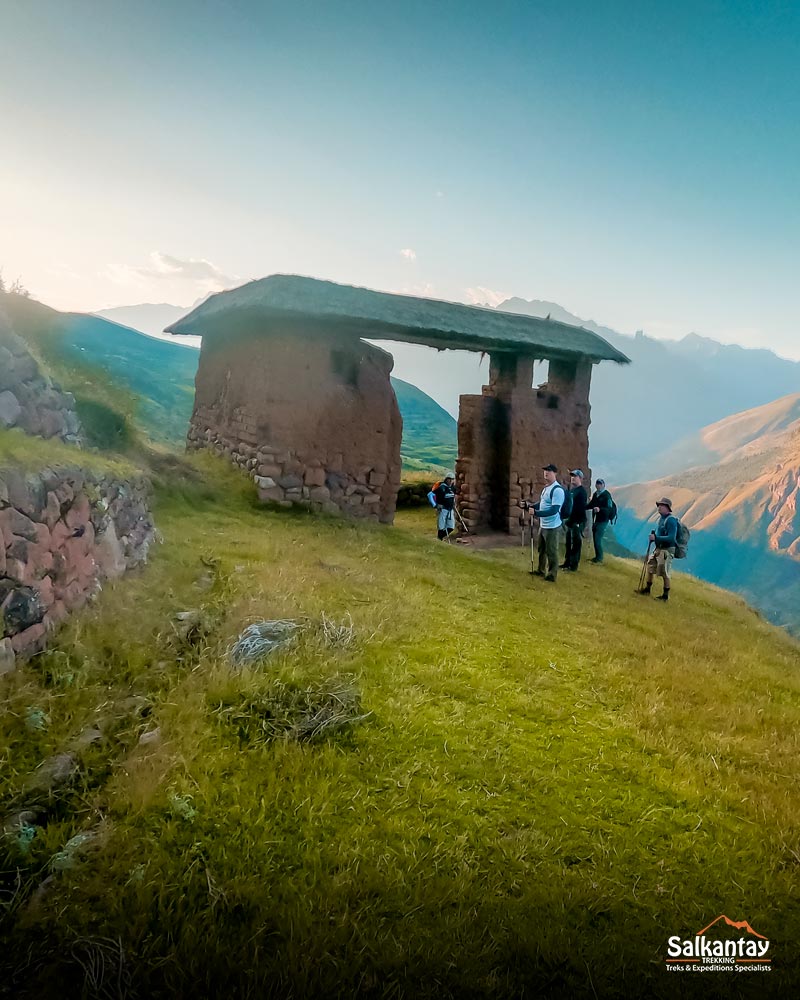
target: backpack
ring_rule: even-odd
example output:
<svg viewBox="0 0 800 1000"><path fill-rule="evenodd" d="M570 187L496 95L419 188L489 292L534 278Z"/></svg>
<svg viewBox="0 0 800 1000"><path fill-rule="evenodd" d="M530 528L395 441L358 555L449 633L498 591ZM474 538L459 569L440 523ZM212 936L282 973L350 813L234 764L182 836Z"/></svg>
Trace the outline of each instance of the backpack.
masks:
<svg viewBox="0 0 800 1000"><path fill-rule="evenodd" d="M565 494L559 511L562 522L566 520L571 514L573 506L573 499L569 490L556 481L549 487L551 491L550 496L550 502L547 506L551 505L553 501L554 488L561 488Z"/></svg>
<svg viewBox="0 0 800 1000"><path fill-rule="evenodd" d="M563 487L565 496L560 509L560 515L562 522L567 520L571 515L573 507L573 499L571 491Z"/></svg>
<svg viewBox="0 0 800 1000"><path fill-rule="evenodd" d="M691 532L680 520L676 518L677 522L676 540L675 553L674 558L679 559L686 558L688 553L688 548Z"/></svg>
<svg viewBox="0 0 800 1000"><path fill-rule="evenodd" d="M617 515L618 513L617 506L612 497L609 511L609 515L608 519L609 523L614 524L617 520Z"/></svg>

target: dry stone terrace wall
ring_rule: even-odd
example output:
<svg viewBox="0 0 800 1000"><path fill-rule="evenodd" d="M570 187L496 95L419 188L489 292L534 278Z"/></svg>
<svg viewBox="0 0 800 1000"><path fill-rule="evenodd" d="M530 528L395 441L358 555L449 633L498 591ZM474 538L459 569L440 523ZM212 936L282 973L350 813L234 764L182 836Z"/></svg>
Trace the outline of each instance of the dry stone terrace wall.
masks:
<svg viewBox="0 0 800 1000"><path fill-rule="evenodd" d="M0 309L0 428L19 428L27 433L47 438L56 438L68 443L82 444L82 436L80 422L75 409L75 400L71 393L63 391L57 382L41 371L38 363L23 340L12 331L7 319Z"/></svg>
<svg viewBox="0 0 800 1000"><path fill-rule="evenodd" d="M393 519L400 478L400 442L403 424L389 377L393 362L390 355L351 336L316 335L305 328L226 338L204 337L196 383L195 405L187 440L188 448L207 448L232 460L253 477L261 500L287 507L295 505L387 522Z"/></svg>
<svg viewBox="0 0 800 1000"><path fill-rule="evenodd" d="M15 661L43 649L49 633L99 591L104 582L145 561L155 533L148 505L148 485L142 477L123 480L74 467L46 469L33 474L0 467L0 675L14 668Z"/></svg>

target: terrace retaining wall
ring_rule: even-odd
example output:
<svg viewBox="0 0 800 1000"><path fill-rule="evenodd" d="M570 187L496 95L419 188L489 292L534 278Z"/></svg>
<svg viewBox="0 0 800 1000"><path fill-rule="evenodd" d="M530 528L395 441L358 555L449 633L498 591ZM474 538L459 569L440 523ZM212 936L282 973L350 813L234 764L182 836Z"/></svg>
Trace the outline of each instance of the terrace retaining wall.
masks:
<svg viewBox="0 0 800 1000"><path fill-rule="evenodd" d="M43 649L51 632L73 612L80 608L100 590L103 583L144 562L155 534L148 504L148 485L144 478L121 479L75 467L47 469L32 473L0 468L0 675L14 669L15 662Z"/></svg>

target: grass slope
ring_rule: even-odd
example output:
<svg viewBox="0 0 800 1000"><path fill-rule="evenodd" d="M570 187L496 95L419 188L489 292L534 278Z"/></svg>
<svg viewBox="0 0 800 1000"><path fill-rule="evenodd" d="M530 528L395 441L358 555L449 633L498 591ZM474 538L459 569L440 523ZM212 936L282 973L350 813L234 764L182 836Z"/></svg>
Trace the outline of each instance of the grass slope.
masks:
<svg viewBox="0 0 800 1000"><path fill-rule="evenodd" d="M668 607L632 595L639 567L613 558L549 585L532 580L520 549L481 554L435 542L430 512L407 513L391 530L256 508L247 482L209 456L197 456L182 481L161 480L156 519L165 540L143 572L107 587L93 607L64 630L57 648L4 680L2 794L13 801L37 763L101 721L105 738L82 749L80 779L51 806L50 821L34 836L5 840L3 983L22 995L76 994L88 987L155 997L193 994L288 997L730 996L732 988L787 995L798 990L800 801L797 772L800 708L797 646L728 594L682 578ZM719 976L679 977L664 972L667 936L689 937L723 911L771 938L776 969L756 985ZM370 718L348 735L311 744L265 739L264 710L282 694L353 677ZM230 670L223 650L252 617L306 618L310 626L297 646L244 673ZM352 618L357 641L346 649L329 648L312 626L323 615ZM199 608L208 626L192 643L176 638L174 613ZM97 835L84 856L64 846L90 828ZM139 735L158 726L162 740L139 745ZM50 872L54 877L37 896L32 890Z"/></svg>

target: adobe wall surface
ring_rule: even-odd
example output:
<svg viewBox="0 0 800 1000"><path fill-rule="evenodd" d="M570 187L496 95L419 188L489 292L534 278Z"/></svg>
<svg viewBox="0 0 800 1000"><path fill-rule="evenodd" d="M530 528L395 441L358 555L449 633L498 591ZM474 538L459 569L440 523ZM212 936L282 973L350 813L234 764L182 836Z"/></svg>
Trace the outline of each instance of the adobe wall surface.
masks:
<svg viewBox="0 0 800 1000"><path fill-rule="evenodd" d="M520 499L538 498L544 485L542 466L552 462L559 467L559 481L567 482L569 469L581 467L590 483L588 463L589 396L591 365L588 361L575 364L550 362L548 384L532 389L533 359L509 356L500 363L493 356L489 385L484 387L483 396L461 396L458 426L459 458L456 467L456 477L460 492L459 507L468 526L475 531L488 529L513 532L519 529Z"/></svg>
<svg viewBox="0 0 800 1000"><path fill-rule="evenodd" d="M17 657L25 657L44 648L49 634L72 612L83 606L102 587L102 583L145 561L155 531L148 507L148 489L144 478L124 481L72 467L41 470L38 474L0 468L0 675L14 668Z"/></svg>
<svg viewBox="0 0 800 1000"><path fill-rule="evenodd" d="M13 332L4 313L0 309L0 428L19 428L27 433L47 438L56 438L68 443L81 444L82 438L80 422L75 409L75 400L71 393L63 391L60 386L42 371L23 340Z"/></svg>
<svg viewBox="0 0 800 1000"><path fill-rule="evenodd" d="M317 335L305 329L204 338L196 380L195 404L187 439L188 448L207 448L226 456L249 472L257 484L260 499L285 506L300 505L328 512L340 512L390 523L393 519L400 477L402 420L389 377L393 363L390 355L351 336Z"/></svg>

